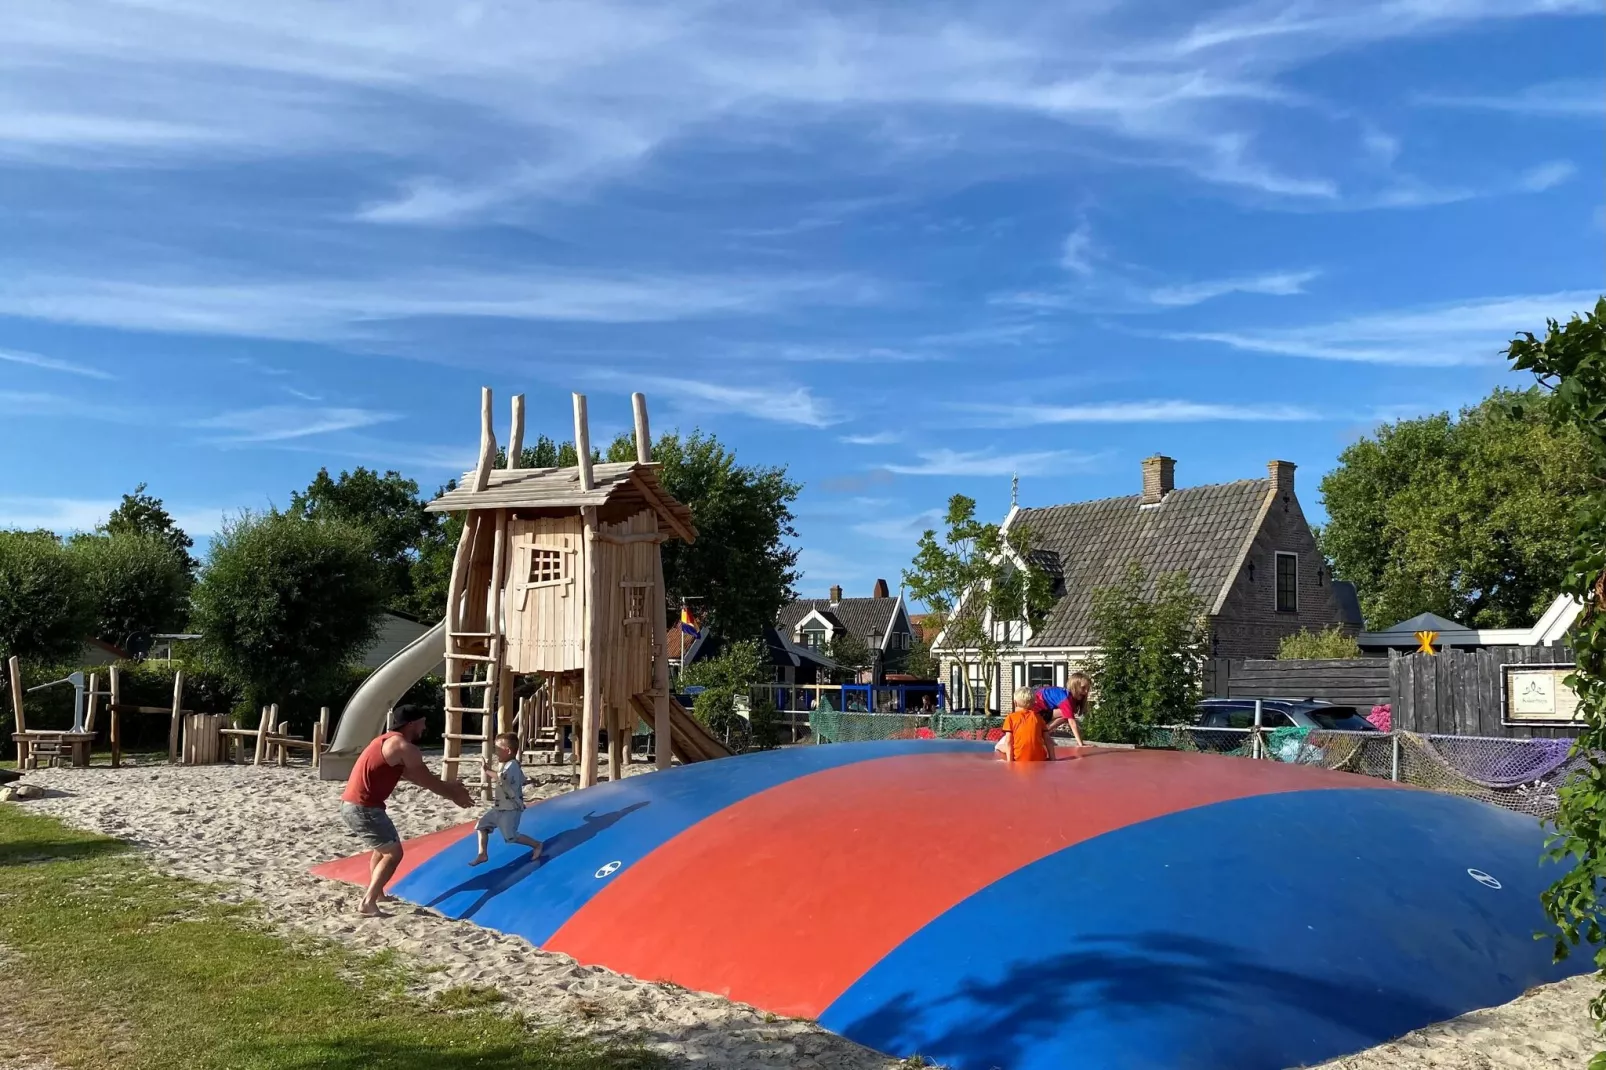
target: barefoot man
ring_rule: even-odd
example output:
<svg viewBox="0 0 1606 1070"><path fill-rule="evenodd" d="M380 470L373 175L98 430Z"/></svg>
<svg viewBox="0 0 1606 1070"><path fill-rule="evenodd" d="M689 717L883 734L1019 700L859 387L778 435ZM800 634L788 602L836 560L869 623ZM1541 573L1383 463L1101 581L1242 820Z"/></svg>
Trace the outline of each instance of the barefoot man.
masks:
<svg viewBox="0 0 1606 1070"><path fill-rule="evenodd" d="M381 916L379 901L386 899L385 888L401 861L403 850L397 830L386 812L386 802L402 778L467 808L473 800L464 784L444 781L428 769L416 744L425 728L424 709L414 706L399 706L390 711L389 730L370 742L357 759L342 798L340 813L343 823L371 849L370 881L358 911L365 916Z"/></svg>

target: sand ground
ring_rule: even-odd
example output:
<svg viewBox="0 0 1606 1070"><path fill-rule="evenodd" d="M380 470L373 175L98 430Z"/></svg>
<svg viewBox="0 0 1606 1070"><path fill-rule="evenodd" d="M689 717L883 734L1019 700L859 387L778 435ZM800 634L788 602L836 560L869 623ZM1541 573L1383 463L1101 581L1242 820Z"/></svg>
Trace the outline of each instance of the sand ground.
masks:
<svg viewBox="0 0 1606 1070"><path fill-rule="evenodd" d="M422 994L462 984L493 985L533 1018L597 1036L627 1036L710 1069L880 1070L901 1065L809 1023L782 1019L709 995L635 980L534 947L519 939L401 905L390 918L366 919L355 914L357 890L309 876L308 867L360 850L336 820L340 784L319 781L307 767L174 767L161 764L133 767L41 770L26 778L50 790L46 798L17 804L132 843L168 873L218 883L225 898L257 900L284 929L327 936L361 951L397 950L423 968ZM1534 990L1511 1004L1466 1015L1360 1054L1327 1064L1328 1070L1508 1070L1561 1067L1581 1070L1597 1046L1586 1010L1595 985L1588 977ZM418 836L462 821L474 814L404 783L389 807L403 836ZM531 800L573 789L573 778L563 770L529 767Z"/></svg>

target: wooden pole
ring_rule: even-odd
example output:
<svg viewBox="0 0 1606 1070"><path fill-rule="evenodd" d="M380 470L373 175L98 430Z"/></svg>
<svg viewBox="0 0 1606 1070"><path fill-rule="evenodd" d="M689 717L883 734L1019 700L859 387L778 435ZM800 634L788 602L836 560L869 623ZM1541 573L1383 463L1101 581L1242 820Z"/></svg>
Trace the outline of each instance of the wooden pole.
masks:
<svg viewBox="0 0 1606 1070"><path fill-rule="evenodd" d="M525 415L524 394L513 395L511 402L512 420L506 458L505 468L509 470L520 468L524 431Z"/></svg>
<svg viewBox="0 0 1606 1070"><path fill-rule="evenodd" d="M113 664L109 669L109 740L111 751L111 763L113 768L120 767L121 751L120 743L121 733L121 668Z"/></svg>
<svg viewBox="0 0 1606 1070"><path fill-rule="evenodd" d="M590 491L594 489L594 483L590 444L586 397L576 392L573 397L575 440L580 478L580 490ZM595 522L588 529L588 540L594 538Z"/></svg>
<svg viewBox="0 0 1606 1070"><path fill-rule="evenodd" d="M585 575L583 618L585 633L583 652L583 693L579 745L579 782L582 789L596 784L598 777L598 733L601 709L603 607L596 535L597 519L595 507L585 506L582 511L584 529ZM584 398L575 394L577 435L584 426ZM582 464L582 484L590 490L589 462Z"/></svg>
<svg viewBox="0 0 1606 1070"><path fill-rule="evenodd" d="M12 655L7 662L7 672L10 690L15 733L24 733L26 729L23 701L23 686L21 676L19 656ZM19 741L18 746L19 765L21 760L23 744Z"/></svg>
<svg viewBox="0 0 1606 1070"><path fill-rule="evenodd" d="M654 711L654 726L657 768L664 771L671 766L671 719L669 703L669 682L667 628L668 599L664 587L664 575L660 547L655 547L653 551L655 589L659 605L652 618L654 661L653 671Z"/></svg>
<svg viewBox="0 0 1606 1070"><path fill-rule="evenodd" d="M507 685L506 694L511 697L511 678L505 671L505 647L503 623L503 600L508 564L506 549L510 511L503 509L496 512L490 588L487 600L486 630L489 636L488 646L492 660L485 665L486 686L483 690L480 726L482 784L484 771L490 769L494 753L493 738L496 733L492 727L500 721L502 706L507 700L502 697L503 684ZM499 693L493 696L492 685Z"/></svg>
<svg viewBox="0 0 1606 1070"><path fill-rule="evenodd" d="M271 730L272 722L269 706L263 706L261 712L255 750L252 764L261 766L267 743L267 737Z"/></svg>
<svg viewBox="0 0 1606 1070"><path fill-rule="evenodd" d="M491 388L482 387L481 418L482 423L480 452L471 489L480 493L488 488L496 450L492 411L493 398Z"/></svg>
<svg viewBox="0 0 1606 1070"><path fill-rule="evenodd" d="M517 705L514 694L514 675L504 658L498 688L498 709L497 732L499 734L516 731Z"/></svg>
<svg viewBox="0 0 1606 1070"><path fill-rule="evenodd" d="M327 744L330 718L330 707L321 707L318 721L314 730L314 742L312 762L314 770L318 770L321 766L321 752Z"/></svg>
<svg viewBox="0 0 1606 1070"><path fill-rule="evenodd" d="M614 704L609 703L607 708L609 747L609 765L610 781L615 783L622 779L624 760L624 711Z"/></svg>
<svg viewBox="0 0 1606 1070"><path fill-rule="evenodd" d="M169 763L176 763L180 761L179 748L179 737L182 719L184 676L183 669L175 671L172 704L172 712L170 722L169 745Z"/></svg>
<svg viewBox="0 0 1606 1070"><path fill-rule="evenodd" d="M637 392L632 395L637 456L638 464L651 464L651 443L645 394Z"/></svg>
<svg viewBox="0 0 1606 1070"><path fill-rule="evenodd" d="M84 730L92 735L95 729L99 704L98 674L91 673L88 680L89 700L88 708L85 717Z"/></svg>

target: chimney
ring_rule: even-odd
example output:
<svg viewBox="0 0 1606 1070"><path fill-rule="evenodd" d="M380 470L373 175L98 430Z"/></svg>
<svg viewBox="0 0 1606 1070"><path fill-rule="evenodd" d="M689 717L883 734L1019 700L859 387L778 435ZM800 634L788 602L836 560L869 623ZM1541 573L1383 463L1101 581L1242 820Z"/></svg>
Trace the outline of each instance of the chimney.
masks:
<svg viewBox="0 0 1606 1070"><path fill-rule="evenodd" d="M1156 455L1145 459L1142 463L1143 481L1141 503L1145 505L1159 504L1175 487L1174 479L1175 459L1161 455Z"/></svg>
<svg viewBox="0 0 1606 1070"><path fill-rule="evenodd" d="M1268 463L1268 472L1271 483L1280 496L1285 493L1292 495L1294 491L1294 474L1296 466L1293 462L1278 460L1273 460Z"/></svg>
<svg viewBox="0 0 1606 1070"><path fill-rule="evenodd" d="M884 579L877 579L873 589L872 598L885 599L890 597L888 585Z"/></svg>
<svg viewBox="0 0 1606 1070"><path fill-rule="evenodd" d="M841 585L832 585L829 590L829 600L831 605L834 606L840 603L842 599L843 591Z"/></svg>

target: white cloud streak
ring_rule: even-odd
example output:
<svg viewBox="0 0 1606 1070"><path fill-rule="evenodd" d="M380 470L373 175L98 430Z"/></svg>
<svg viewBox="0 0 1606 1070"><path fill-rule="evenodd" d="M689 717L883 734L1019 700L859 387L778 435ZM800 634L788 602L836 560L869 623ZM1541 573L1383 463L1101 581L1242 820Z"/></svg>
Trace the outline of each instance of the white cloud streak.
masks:
<svg viewBox="0 0 1606 1070"><path fill-rule="evenodd" d="M986 418L985 426L1036 426L1070 424L1130 424L1228 422L1308 422L1324 419L1321 414L1307 407L1288 405L1235 405L1170 399L1115 402L1092 404L955 406L959 409Z"/></svg>
<svg viewBox="0 0 1606 1070"><path fill-rule="evenodd" d="M52 357L30 352L0 349L0 361L35 367L40 369L102 380L113 380L117 377L103 370Z"/></svg>
<svg viewBox="0 0 1606 1070"><path fill-rule="evenodd" d="M886 470L902 475L968 477L985 477L1014 475L1037 476L1085 470L1097 460L1096 456L1063 450L1040 451L999 454L989 451L967 452L945 448L931 451L918 451L918 462L885 465Z"/></svg>
<svg viewBox="0 0 1606 1070"><path fill-rule="evenodd" d="M1246 352L1320 360L1406 366L1443 367L1496 364L1505 345L1517 332L1541 330L1548 316L1565 322L1572 314L1592 308L1599 291L1578 290L1544 295L1508 296L1419 309L1407 309L1297 328L1174 333L1165 336L1175 340L1209 342Z"/></svg>
<svg viewBox="0 0 1606 1070"><path fill-rule="evenodd" d="M70 498L43 496L0 496L0 529L48 530L62 534L94 530L120 503L119 499ZM219 531L226 517L238 511L225 507L184 506L168 502L166 506L178 526L192 536L209 536Z"/></svg>
<svg viewBox="0 0 1606 1070"><path fill-rule="evenodd" d="M1527 116L1564 116L1597 117L1606 115L1606 83L1578 80L1548 82L1531 86L1506 95L1422 94L1415 99L1418 104L1432 107L1503 112Z"/></svg>
<svg viewBox="0 0 1606 1070"><path fill-rule="evenodd" d="M232 444L275 443L318 435L363 428L397 419L395 414L359 408L306 408L291 406L265 406L252 409L231 411L193 422L194 428L226 432L214 441Z"/></svg>
<svg viewBox="0 0 1606 1070"><path fill-rule="evenodd" d="M874 433L842 436L840 440L846 444L860 446L880 446L894 444L901 440L901 436L895 432L889 431L883 431Z"/></svg>
<svg viewBox="0 0 1606 1070"><path fill-rule="evenodd" d="M1153 304L1168 307L1191 306L1234 293L1280 296L1305 294L1305 284L1318 276L1319 272L1312 270L1273 273L1246 277L1220 279L1158 288L1150 292L1149 299Z"/></svg>
<svg viewBox="0 0 1606 1070"><path fill-rule="evenodd" d="M1569 161L1559 160L1545 163L1532 168L1521 176L1518 183L1519 188L1526 192L1542 192L1563 184L1573 178L1577 172L1576 166Z"/></svg>
<svg viewBox="0 0 1606 1070"><path fill-rule="evenodd" d="M747 385L669 377L635 376L628 380L644 389L665 395L686 407L694 407L701 411L727 412L763 421L817 428L823 428L841 421L830 412L830 405L817 398L807 386ZM623 382L627 378L617 373L593 375L602 380Z"/></svg>

